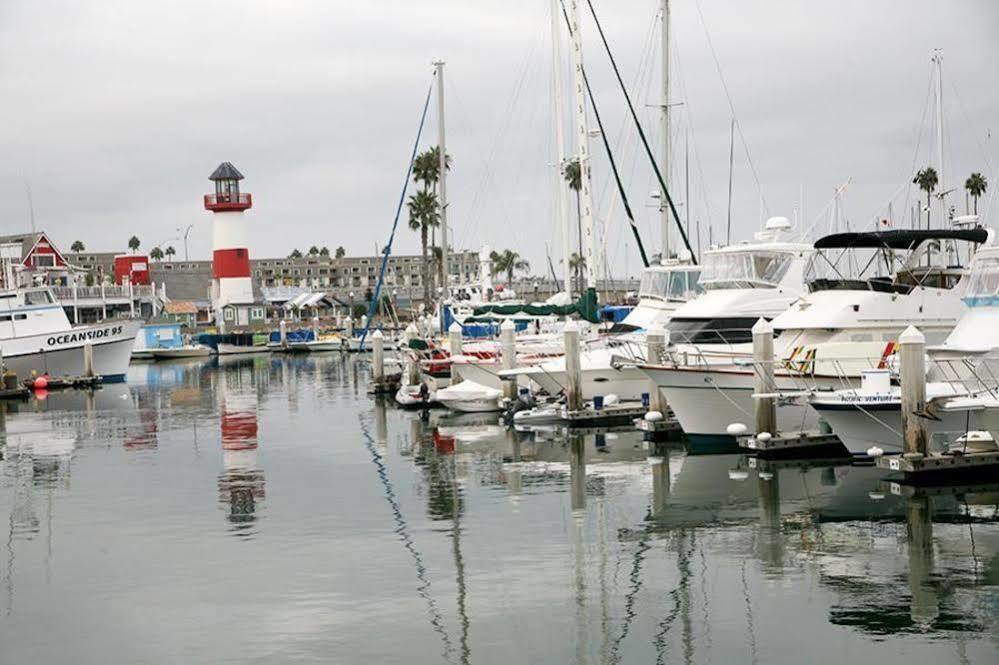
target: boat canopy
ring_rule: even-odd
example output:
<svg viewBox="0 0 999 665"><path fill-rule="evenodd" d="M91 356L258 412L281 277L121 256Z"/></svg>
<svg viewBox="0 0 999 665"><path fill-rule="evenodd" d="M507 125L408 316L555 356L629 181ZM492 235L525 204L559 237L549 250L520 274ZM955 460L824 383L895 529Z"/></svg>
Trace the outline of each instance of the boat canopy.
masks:
<svg viewBox="0 0 999 665"><path fill-rule="evenodd" d="M725 250L705 254L699 284L705 289L760 288L776 288L786 273L796 255L794 251L784 251L756 249L747 249L737 251Z"/></svg>
<svg viewBox="0 0 999 665"><path fill-rule="evenodd" d="M682 269L647 268L642 273L639 291L639 298L652 298L666 301L685 302L704 291L699 284L700 269L683 266Z"/></svg>
<svg viewBox="0 0 999 665"><path fill-rule="evenodd" d="M935 240L957 240L980 244L986 243L989 234L986 229L979 227L970 229L903 229L869 232L852 232L829 235L819 239L813 246L817 249L842 248L884 248L896 250L912 249L925 242Z"/></svg>
<svg viewBox="0 0 999 665"><path fill-rule="evenodd" d="M970 273L967 279L967 288L963 299L968 306L996 306L999 302L999 254L992 252L987 255L976 257L972 264Z"/></svg>

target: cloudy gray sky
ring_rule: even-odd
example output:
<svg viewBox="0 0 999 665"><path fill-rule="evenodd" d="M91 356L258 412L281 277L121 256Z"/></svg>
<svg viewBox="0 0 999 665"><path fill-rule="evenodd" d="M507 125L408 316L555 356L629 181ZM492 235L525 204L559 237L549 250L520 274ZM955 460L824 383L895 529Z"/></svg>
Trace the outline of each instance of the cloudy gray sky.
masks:
<svg viewBox="0 0 999 665"><path fill-rule="evenodd" d="M242 169L256 205L248 215L252 256L286 255L294 247L343 245L351 254L370 253L387 239L434 58L447 60L448 147L455 164L449 183L457 246L515 248L543 271L547 243L558 261L558 235L553 217L551 71L548 0L397 0L170 2L0 0L0 215L5 233L29 229L26 182L33 193L35 221L65 247L78 238L95 250L119 250L134 232L147 249L158 242L178 246L176 229L191 224L191 258L209 255L211 215L200 208L209 172L224 159ZM746 238L759 226L761 190L768 214L793 216L803 190L805 227L821 213L838 185L851 180L842 200L846 219L857 229L884 215L889 198L900 223L915 195L903 186L918 166L933 162L932 109L927 106L931 51L944 49L945 185L960 185L970 171L982 171L999 189L999 100L995 64L999 59L999 3L994 0L865 2L673 0L675 110L674 197L684 203L684 144L690 139L690 208L706 246L709 224L716 239L725 227L730 109L723 84L727 85L745 142L736 144L733 237ZM659 128L649 104L658 103L658 0L593 0L650 134L658 144ZM635 137L591 20L584 18L585 60L647 244L658 246L657 213L647 195L655 187L650 169L635 148ZM598 143L594 143L594 184L611 274L635 273L639 264ZM401 252L418 249L417 235L403 228L396 245ZM433 123L423 144L436 142ZM720 77L707 37L721 65ZM952 200L964 211L961 192Z"/></svg>

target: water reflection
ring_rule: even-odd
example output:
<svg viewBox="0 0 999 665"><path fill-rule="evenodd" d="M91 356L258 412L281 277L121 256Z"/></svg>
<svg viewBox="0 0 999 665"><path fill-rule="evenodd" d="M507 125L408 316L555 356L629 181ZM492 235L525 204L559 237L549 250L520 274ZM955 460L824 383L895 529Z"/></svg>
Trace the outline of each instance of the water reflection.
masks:
<svg viewBox="0 0 999 665"><path fill-rule="evenodd" d="M263 471L258 466L258 414L259 406L257 381L259 365L254 357L231 361L221 366L218 387L219 413L223 470L218 479L219 502L227 512L227 519L234 534L243 537L253 536L255 523L259 517L260 503L265 497L265 484Z"/></svg>
<svg viewBox="0 0 999 665"><path fill-rule="evenodd" d="M257 659L275 644L306 661L483 663L544 660L585 663L800 662L802 652L819 662L839 662L840 650L814 650L815 640L833 634L858 662L977 662L994 655L999 581L999 486L914 489L892 483L877 469L846 464L770 462L739 455L688 456L680 443L650 446L633 430L570 434L556 428L516 433L491 415L454 417L436 409L423 418L367 396L364 359L333 355L245 358L143 365L128 384L88 392L60 393L0 410L3 468L0 507L9 524L2 584L8 615L0 631L9 649L30 642L37 653L10 653L11 662L67 660L44 640L27 638L43 611L57 628L71 623L56 611L59 603L98 617L87 627L95 644L111 643L121 633L112 607L131 607L153 596L162 609L151 616L167 635L184 635L192 662ZM216 570L237 558L240 562L219 584ZM218 626L206 631L202 618L209 610ZM176 662L152 653L150 662ZM248 614L229 616L237 605Z"/></svg>

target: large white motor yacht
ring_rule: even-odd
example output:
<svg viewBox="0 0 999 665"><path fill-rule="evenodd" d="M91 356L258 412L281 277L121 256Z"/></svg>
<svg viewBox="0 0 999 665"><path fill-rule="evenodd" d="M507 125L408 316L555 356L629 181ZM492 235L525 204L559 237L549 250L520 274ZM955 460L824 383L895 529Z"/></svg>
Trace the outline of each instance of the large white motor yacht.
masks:
<svg viewBox="0 0 999 665"><path fill-rule="evenodd" d="M982 228L969 229L899 230L836 234L819 239L805 274L809 292L774 319L777 390L791 392L818 387L842 388L858 384L861 370L883 366L896 347L897 336L910 324L919 327L930 343L943 341L967 309L963 301L966 269L959 262L975 246L991 242L992 232ZM729 424L741 423L752 433L755 377L750 348L739 356L713 361L705 354L693 354L684 358L670 357L666 363L646 364L641 369L658 384L688 436L733 440L727 433ZM815 414L803 403L791 402L778 407L778 426L780 430L796 431L817 426Z"/></svg>

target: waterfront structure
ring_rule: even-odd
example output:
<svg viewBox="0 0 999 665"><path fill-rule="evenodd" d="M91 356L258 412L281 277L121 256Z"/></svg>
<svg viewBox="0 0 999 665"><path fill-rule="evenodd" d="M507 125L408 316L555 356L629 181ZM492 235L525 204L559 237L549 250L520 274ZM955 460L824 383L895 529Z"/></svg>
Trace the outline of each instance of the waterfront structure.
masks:
<svg viewBox="0 0 999 665"><path fill-rule="evenodd" d="M245 177L229 162L222 162L208 178L215 184L215 192L204 195L204 207L213 213L212 220L213 239L211 301L216 326L222 329L233 325L243 327L265 322L265 311L255 296L252 282L244 212L252 207L252 194L240 192L239 182Z"/></svg>

